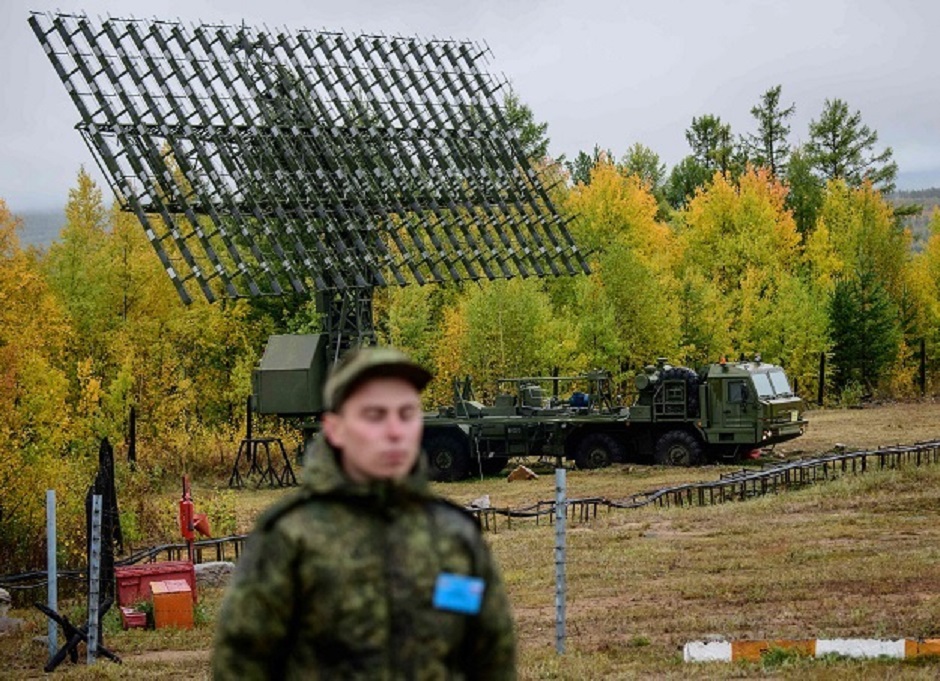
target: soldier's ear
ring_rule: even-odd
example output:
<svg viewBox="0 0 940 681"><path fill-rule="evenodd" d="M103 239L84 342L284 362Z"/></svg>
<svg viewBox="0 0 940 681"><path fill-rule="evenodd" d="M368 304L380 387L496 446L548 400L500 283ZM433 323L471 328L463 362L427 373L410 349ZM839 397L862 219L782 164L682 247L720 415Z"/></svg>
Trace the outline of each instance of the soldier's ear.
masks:
<svg viewBox="0 0 940 681"><path fill-rule="evenodd" d="M324 436L329 444L336 449L342 449L342 445L344 441L344 423L342 418L337 414L333 412L325 412L322 418L322 428Z"/></svg>

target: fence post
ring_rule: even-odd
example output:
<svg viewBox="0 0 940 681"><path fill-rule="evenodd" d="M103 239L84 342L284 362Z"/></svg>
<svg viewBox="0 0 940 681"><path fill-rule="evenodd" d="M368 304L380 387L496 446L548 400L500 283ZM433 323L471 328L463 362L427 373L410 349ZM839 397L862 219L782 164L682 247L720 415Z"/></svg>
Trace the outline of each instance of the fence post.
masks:
<svg viewBox="0 0 940 681"><path fill-rule="evenodd" d="M47 607L53 611L57 611L57 555L56 514L56 495L54 489L48 489L46 493L46 520L47 542ZM50 617L47 626L47 637L49 656L50 661L58 652L58 623Z"/></svg>
<svg viewBox="0 0 940 681"><path fill-rule="evenodd" d="M100 603L99 595L101 562L102 495L94 494L92 499L91 548L89 559L88 601L89 609L87 640L87 664L92 665L96 660L99 641L99 625Z"/></svg>
<svg viewBox="0 0 940 681"><path fill-rule="evenodd" d="M566 468L556 468L555 473L556 487L555 520L556 616L556 653L565 654L565 641L566 633L565 629L566 613L566 524L567 512L566 489Z"/></svg>

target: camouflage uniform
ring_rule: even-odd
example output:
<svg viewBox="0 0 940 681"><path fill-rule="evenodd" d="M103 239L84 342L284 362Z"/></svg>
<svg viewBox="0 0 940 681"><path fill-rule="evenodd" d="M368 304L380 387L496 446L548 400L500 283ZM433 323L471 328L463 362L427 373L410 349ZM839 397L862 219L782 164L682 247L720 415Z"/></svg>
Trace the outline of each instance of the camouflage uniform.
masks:
<svg viewBox="0 0 940 681"><path fill-rule="evenodd" d="M356 485L343 474L335 451L319 436L304 473L302 488L259 518L218 617L212 674L218 679L515 679L515 641L509 607L501 577L472 517L430 493L424 472L423 456L410 476L402 482L377 481ZM481 609L475 616L446 611L431 606L436 577L441 573L479 576L486 582Z"/></svg>

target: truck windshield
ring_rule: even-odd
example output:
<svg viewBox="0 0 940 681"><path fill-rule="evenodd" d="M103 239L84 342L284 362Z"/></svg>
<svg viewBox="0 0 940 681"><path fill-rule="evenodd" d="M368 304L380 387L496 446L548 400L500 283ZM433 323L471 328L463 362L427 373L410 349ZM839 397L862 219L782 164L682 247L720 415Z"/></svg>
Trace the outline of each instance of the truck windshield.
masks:
<svg viewBox="0 0 940 681"><path fill-rule="evenodd" d="M792 392L784 372L779 367L766 372L756 372L752 374L752 379L759 398L767 398L791 396Z"/></svg>
<svg viewBox="0 0 940 681"><path fill-rule="evenodd" d="M766 373L752 373L752 379L759 398L768 398L774 396L774 389Z"/></svg>
<svg viewBox="0 0 940 681"><path fill-rule="evenodd" d="M776 369L769 372L768 376L777 396L792 396L792 391L785 374L782 369Z"/></svg>

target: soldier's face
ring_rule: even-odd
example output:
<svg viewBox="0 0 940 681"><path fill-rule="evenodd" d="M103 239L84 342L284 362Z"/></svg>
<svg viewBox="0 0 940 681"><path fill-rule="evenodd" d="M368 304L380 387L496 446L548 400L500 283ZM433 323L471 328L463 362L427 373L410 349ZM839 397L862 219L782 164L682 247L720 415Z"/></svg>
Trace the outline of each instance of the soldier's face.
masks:
<svg viewBox="0 0 940 681"><path fill-rule="evenodd" d="M419 392L408 382L400 378L384 377L370 380L359 388L343 402L338 413L329 412L324 415L323 426L325 437L336 448L342 450L342 466L346 474L356 482L381 479L402 480L412 469L419 455L423 426L423 415Z"/></svg>

